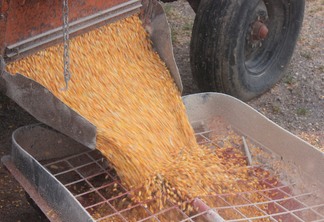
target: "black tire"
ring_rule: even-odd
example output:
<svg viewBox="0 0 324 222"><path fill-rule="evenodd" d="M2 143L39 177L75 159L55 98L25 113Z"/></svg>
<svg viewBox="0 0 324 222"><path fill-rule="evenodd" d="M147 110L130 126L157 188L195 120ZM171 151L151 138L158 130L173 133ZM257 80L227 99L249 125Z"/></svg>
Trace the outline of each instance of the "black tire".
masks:
<svg viewBox="0 0 324 222"><path fill-rule="evenodd" d="M195 80L202 91L216 91L226 93L245 101L249 100L259 95L270 89L273 85L281 79L292 55L302 23L304 12L304 0L202 0L199 6L194 23L190 48L191 69ZM260 40L263 36L256 34L256 22L268 28L268 33L266 37ZM254 29L254 36L250 35Z"/></svg>

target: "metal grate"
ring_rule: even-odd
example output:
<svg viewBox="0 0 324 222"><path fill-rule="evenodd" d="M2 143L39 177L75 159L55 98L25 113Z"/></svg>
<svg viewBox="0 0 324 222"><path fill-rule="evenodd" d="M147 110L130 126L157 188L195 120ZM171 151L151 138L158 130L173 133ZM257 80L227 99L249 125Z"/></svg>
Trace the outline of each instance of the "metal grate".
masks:
<svg viewBox="0 0 324 222"><path fill-rule="evenodd" d="M170 202L161 210L157 212L151 212L148 206L156 200L140 203L133 203L128 196L129 192L118 178L115 171L104 158L99 151L93 150L82 153L49 163L43 164L77 199L96 221L172 221L206 221L210 220L215 221L296 221L324 221L324 201L317 196L315 191L310 192L304 191L297 191L294 189L296 184L286 184L276 181L269 177L259 182L262 182L264 189L251 192L205 196L198 198L194 201L199 210L193 212L189 215L182 211L175 205ZM215 141L213 141L208 137L212 131L205 131L201 128L196 134L197 141L201 144L207 144L212 147ZM255 201L252 197L252 193L260 195L262 202ZM250 166L261 170L266 166Z"/></svg>

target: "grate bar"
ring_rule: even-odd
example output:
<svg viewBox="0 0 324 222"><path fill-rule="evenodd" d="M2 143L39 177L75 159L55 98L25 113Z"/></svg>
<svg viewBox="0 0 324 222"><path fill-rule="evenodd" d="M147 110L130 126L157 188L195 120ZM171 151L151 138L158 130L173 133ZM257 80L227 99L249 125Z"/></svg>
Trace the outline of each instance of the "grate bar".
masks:
<svg viewBox="0 0 324 222"><path fill-rule="evenodd" d="M193 215L188 215L177 206L168 201L170 206L158 212L152 212L145 206L155 199L139 203L135 203L120 209L114 205L114 201L117 201L123 197L128 198L132 191L126 189L118 178L109 164L101 154L96 155L93 150L89 150L82 153L71 156L45 164L43 165L48 168L54 164L67 165L67 168L52 174L56 177L61 177L68 173L75 172L78 176L78 178L63 185L68 188L79 183L86 184L88 188L82 192L73 194L75 198L81 199L93 193L99 198L83 208L89 212L93 209L99 208L101 205L108 206L111 211L109 215L102 215L94 220L98 221L102 221L112 217L117 217L122 221L127 221L127 213L138 208L145 212L145 217L138 220L139 222L150 221L160 221L160 216L168 213L168 211L176 211L182 219L179 221L187 222L200 220L200 218L209 219L212 221L227 221L231 222L238 221L253 221L267 218L273 221L277 222L286 216L295 221L306 221L298 214L304 211L308 211L315 214L313 214L317 221L324 221L324 216L315 209L324 207L324 203L319 203L310 205L306 203L307 197L316 196L316 191L312 192L292 193L295 183L286 184L269 182L274 177L270 175L259 181L267 186L263 189L232 194L231 193L214 195L207 195L200 198L216 197L223 201L224 205L212 208L206 204L204 200L196 198L196 204L200 205L200 209ZM213 130L204 130L195 134L199 137L200 143L212 145L214 141L208 138L208 134L213 132ZM239 218L226 220L221 217L220 210L232 210ZM239 208L252 207L263 215L249 217ZM243 203L233 205L225 198L234 196L242 197ZM259 202L255 202L247 197L251 194L258 194L266 199ZM114 186L121 190L110 196L102 192L108 189ZM278 212L269 212L261 207L263 205L272 205L280 211ZM285 207L282 201L291 201L297 204L297 208L292 209L288 206ZM263 164L253 165L247 167L250 169L265 169L268 167ZM103 178L107 177L107 181L97 185L92 182L98 177ZM83 170L93 167L99 170L88 174ZM281 195L277 196L270 196L277 192ZM258 178L257 174L252 177Z"/></svg>
<svg viewBox="0 0 324 222"><path fill-rule="evenodd" d="M127 220L122 216L118 210L114 208L104 196L98 191L100 189L96 189L78 170L82 167L77 167L73 168L73 165L68 161L67 161L70 166L77 172L82 179L81 181L85 181L93 190L91 189L87 192L82 193L78 195L75 195L76 199L77 197L81 197L87 194L95 192L95 193L101 197L103 201L101 202L106 203L117 213L115 214L117 214L125 221L127 222ZM100 164L96 164L103 170L106 171L105 168L104 170ZM84 166L88 166L88 165L93 163L94 162L87 164L82 165ZM93 160L94 159L89 156L90 155L86 155L89 157ZM106 173L110 176L110 175L107 171ZM97 163L95 160L94 163ZM93 178L92 175L91 178ZM119 182L114 182L117 183Z"/></svg>

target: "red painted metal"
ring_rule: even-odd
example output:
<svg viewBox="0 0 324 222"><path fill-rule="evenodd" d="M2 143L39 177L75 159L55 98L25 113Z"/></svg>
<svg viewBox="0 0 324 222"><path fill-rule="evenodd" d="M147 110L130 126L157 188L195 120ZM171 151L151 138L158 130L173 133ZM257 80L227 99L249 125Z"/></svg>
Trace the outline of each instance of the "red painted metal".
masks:
<svg viewBox="0 0 324 222"><path fill-rule="evenodd" d="M5 42L6 25L7 17L7 13L9 5L8 1L6 0L0 0L0 55L2 55L4 51L4 47L5 47L3 43Z"/></svg>
<svg viewBox="0 0 324 222"><path fill-rule="evenodd" d="M53 0L46 1L42 0L0 0L0 55L4 57L6 47L46 32L62 26L62 0L57 1ZM69 21L72 22L84 17L97 13L122 3L128 2L130 0L95 0L91 1L87 0L69 0ZM197 12L200 0L187 0L193 9ZM164 0L164 2L169 2L175 0Z"/></svg>
<svg viewBox="0 0 324 222"><path fill-rule="evenodd" d="M2 0L0 6L0 50L2 56L5 46L10 45L48 31L62 26L62 0L58 1L50 0L52 1L36 0L30 1L22 0L18 1L6 0ZM71 0L69 3L69 21L72 22L78 19L85 17L112 7L122 3L127 2L127 0L95 0L91 1L85 0Z"/></svg>

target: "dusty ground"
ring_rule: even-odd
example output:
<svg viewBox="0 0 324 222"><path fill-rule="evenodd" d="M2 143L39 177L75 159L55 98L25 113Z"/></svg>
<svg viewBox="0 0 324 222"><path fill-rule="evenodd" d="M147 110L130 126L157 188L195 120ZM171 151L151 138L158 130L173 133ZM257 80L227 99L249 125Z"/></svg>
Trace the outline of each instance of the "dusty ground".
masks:
<svg viewBox="0 0 324 222"><path fill-rule="evenodd" d="M286 77L271 90L258 98L248 103L253 107L281 126L308 140L318 147L324 147L324 63L323 59L324 45L324 0L312 0L307 2L303 28L291 63L286 73ZM168 16L172 30L172 39L174 43L175 56L181 73L184 85L184 94L200 92L192 80L189 62L189 46L191 29L193 24L194 14L190 7L184 0L178 2L166 4L164 6ZM25 199L24 191L6 171L1 165L0 167L0 209L1 221L7 222L16 221L44 221L35 210L31 207ZM29 115L2 94L0 94L0 157L10 153L10 137L13 130L20 126L36 122L36 120Z"/></svg>

